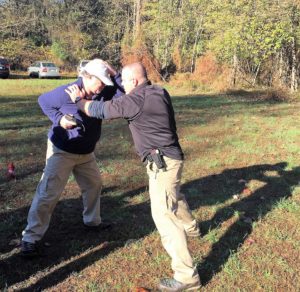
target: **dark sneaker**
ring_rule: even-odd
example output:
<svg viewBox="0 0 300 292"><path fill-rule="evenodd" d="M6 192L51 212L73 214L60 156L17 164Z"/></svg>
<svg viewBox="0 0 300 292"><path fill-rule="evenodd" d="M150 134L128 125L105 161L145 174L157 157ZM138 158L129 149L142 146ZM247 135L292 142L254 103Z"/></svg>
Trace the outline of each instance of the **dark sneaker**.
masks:
<svg viewBox="0 0 300 292"><path fill-rule="evenodd" d="M87 229L85 230L92 231L100 231L108 229L112 227L112 223L108 221L103 221L98 225L88 225L84 224L84 227Z"/></svg>
<svg viewBox="0 0 300 292"><path fill-rule="evenodd" d="M21 245L21 255L24 257L35 257L40 255L39 251L37 247L36 243L32 243L28 242L22 240Z"/></svg>
<svg viewBox="0 0 300 292"><path fill-rule="evenodd" d="M160 290L165 291L175 292L188 291L200 291L200 283L186 284L188 283L182 283L174 279L169 278L167 279L162 279L159 284L158 287Z"/></svg>

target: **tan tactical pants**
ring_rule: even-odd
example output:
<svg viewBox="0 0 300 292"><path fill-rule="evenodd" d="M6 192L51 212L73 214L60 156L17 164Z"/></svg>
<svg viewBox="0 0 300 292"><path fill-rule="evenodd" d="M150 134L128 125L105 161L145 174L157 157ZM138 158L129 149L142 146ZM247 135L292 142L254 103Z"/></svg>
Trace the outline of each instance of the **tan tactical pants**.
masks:
<svg viewBox="0 0 300 292"><path fill-rule="evenodd" d="M180 183L183 166L183 161L172 159L164 156L167 167L165 172L158 170L153 162L148 162L147 167L147 171L149 178L149 191L150 195L152 216L161 237L162 243L172 260L172 268L174 272L174 278L183 283L200 283L199 275L196 268L193 264L192 259L187 244L187 234L199 231L196 221L193 217L184 196L180 191Z"/></svg>
<svg viewBox="0 0 300 292"><path fill-rule="evenodd" d="M27 219L28 224L23 233L23 240L29 242L33 243L40 240L48 229L52 213L62 193L72 171L82 193L83 205L83 222L87 225L98 225L101 223L100 210L100 196L102 185L100 172L95 159L94 153L80 155L78 154L72 154L61 150L54 146L50 140L48 140L46 160L46 164L44 172L38 185L36 191Z"/></svg>

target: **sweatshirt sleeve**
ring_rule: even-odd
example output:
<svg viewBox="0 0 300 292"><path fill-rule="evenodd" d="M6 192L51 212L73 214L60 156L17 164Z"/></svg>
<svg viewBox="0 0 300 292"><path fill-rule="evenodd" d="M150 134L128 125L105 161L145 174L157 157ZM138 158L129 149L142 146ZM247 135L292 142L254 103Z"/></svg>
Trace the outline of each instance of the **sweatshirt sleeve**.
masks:
<svg viewBox="0 0 300 292"><path fill-rule="evenodd" d="M88 112L89 116L100 119L105 119L104 114L104 106L105 102L102 100L100 101L94 101L89 104L88 108Z"/></svg>
<svg viewBox="0 0 300 292"><path fill-rule="evenodd" d="M42 110L47 117L51 120L54 125L59 125L60 119L62 118L63 114L60 110L62 103L63 94L61 89L57 88L52 91L42 94L38 99L38 102Z"/></svg>
<svg viewBox="0 0 300 292"><path fill-rule="evenodd" d="M115 96L114 94L113 99L117 98L125 94L125 91L123 85L122 87L122 82L121 73L118 72L112 79L113 82L116 89Z"/></svg>

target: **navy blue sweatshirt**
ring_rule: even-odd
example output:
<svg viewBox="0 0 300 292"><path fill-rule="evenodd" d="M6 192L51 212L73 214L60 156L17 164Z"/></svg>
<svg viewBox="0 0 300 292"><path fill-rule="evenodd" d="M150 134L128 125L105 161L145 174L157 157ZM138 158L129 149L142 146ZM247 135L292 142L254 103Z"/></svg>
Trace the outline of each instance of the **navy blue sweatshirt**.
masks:
<svg viewBox="0 0 300 292"><path fill-rule="evenodd" d="M100 137L102 120L90 117L78 110L77 106L72 101L69 96L65 91L71 84L77 84L81 90L83 87L83 83L82 78L78 78L75 82L61 86L49 92L42 94L38 99L39 105L43 111L53 123L48 133L48 137L56 147L64 151L75 154L87 154L93 152L96 144ZM115 86L106 86L99 95L93 96L93 100L103 101L118 97L124 93L123 89L121 86L121 77L118 73L112 80ZM60 120L64 114L71 114L82 123L84 127L80 126L70 129L65 129L60 126Z"/></svg>

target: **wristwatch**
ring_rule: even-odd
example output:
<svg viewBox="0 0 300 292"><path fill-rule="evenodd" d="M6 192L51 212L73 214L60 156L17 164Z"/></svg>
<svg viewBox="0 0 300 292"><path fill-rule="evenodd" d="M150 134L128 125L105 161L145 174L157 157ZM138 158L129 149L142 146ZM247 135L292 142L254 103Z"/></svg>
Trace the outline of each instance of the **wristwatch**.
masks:
<svg viewBox="0 0 300 292"><path fill-rule="evenodd" d="M82 98L79 96L78 95L75 99L75 104L77 104Z"/></svg>

